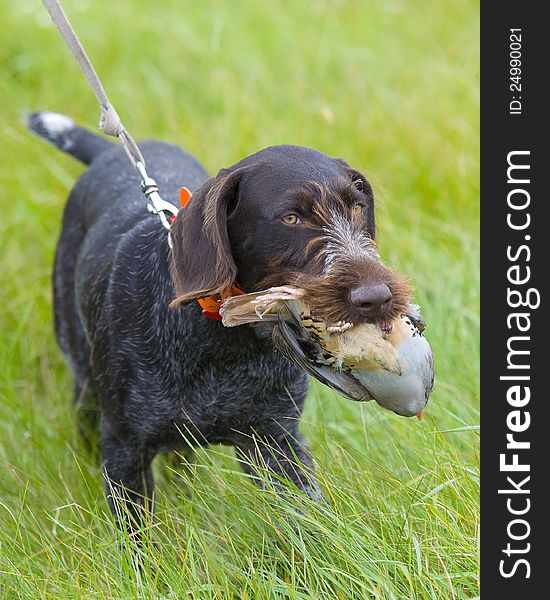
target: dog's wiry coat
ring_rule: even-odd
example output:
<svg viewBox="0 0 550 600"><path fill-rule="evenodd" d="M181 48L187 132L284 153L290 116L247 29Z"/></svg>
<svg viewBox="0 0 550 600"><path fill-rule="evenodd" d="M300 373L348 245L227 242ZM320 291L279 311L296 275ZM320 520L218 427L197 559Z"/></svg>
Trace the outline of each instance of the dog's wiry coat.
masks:
<svg viewBox="0 0 550 600"><path fill-rule="evenodd" d="M308 387L305 373L274 350L262 326L225 329L221 323L203 317L195 299L215 293L236 282L248 292L301 279L313 289L319 311L335 321L365 319L347 298L348 287L381 280L391 289L394 299L384 314L390 318L408 298L407 284L379 262L374 242L374 207L372 191L365 177L341 161L307 148L283 145L262 150L210 179L196 160L178 147L158 142L145 142L139 145L165 199L176 204L180 185L195 192L172 226L173 250L169 249L163 225L147 213L136 175L122 150L66 120L45 118L38 112L29 118L30 129L90 165L71 191L63 217L63 226L56 253L54 275L55 324L58 340L75 376L75 396L100 409L100 441L111 509L116 509L112 495L121 496L123 487L137 505L153 493L151 461L158 452L185 447L186 439L195 444L221 443L235 445L246 467L262 463L313 497L321 497L311 471L312 463L298 425ZM280 220L289 213L300 214L301 224L293 228Z"/></svg>

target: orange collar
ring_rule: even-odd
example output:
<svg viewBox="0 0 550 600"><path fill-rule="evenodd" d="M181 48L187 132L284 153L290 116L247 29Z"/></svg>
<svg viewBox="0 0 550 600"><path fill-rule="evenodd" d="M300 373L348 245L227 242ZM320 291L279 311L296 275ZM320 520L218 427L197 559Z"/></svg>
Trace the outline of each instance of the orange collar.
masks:
<svg viewBox="0 0 550 600"><path fill-rule="evenodd" d="M233 285L223 290L219 295L206 297L198 299L198 302L202 309L202 314L207 317L216 320L222 320L219 311L221 306L226 299L233 296L245 294L245 291L237 285ZM182 187L180 190L179 198L181 208L184 208L192 197L191 191L187 187Z"/></svg>
<svg viewBox="0 0 550 600"><path fill-rule="evenodd" d="M202 314L207 317L216 320L222 320L219 311L224 301L233 296L245 294L245 292L239 286L233 285L226 288L217 296L210 296L198 299L198 302L202 309Z"/></svg>

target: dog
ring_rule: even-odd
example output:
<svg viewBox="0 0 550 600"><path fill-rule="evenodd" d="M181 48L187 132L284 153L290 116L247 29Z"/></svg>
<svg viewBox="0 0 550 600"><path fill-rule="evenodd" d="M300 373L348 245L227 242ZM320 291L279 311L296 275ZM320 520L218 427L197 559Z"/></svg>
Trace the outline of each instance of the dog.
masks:
<svg viewBox="0 0 550 600"><path fill-rule="evenodd" d="M75 379L74 397L77 404L95 407L100 415L99 440L109 505L117 522L129 516L138 521L144 506L151 507L154 484L150 463L157 453L216 443L233 445L245 470L256 477L265 468L278 480L284 479L315 500L322 497L308 448L298 426L308 389L307 377L303 370L273 349L267 325L230 328L203 315L198 299L221 294L235 283L247 292L294 283L315 291L309 300L313 311L328 322L389 322L402 312L408 299L407 282L381 263L376 247L373 191L365 176L342 161L306 147L286 145L267 147L210 177L195 158L177 146L152 140L138 144L165 200L176 203L181 185L194 192L171 226L172 248L160 220L148 214L136 174L121 147L75 124L69 117L42 111L29 115L27 124L33 132L89 166L70 192L57 245L53 278L55 330L58 342Z"/></svg>

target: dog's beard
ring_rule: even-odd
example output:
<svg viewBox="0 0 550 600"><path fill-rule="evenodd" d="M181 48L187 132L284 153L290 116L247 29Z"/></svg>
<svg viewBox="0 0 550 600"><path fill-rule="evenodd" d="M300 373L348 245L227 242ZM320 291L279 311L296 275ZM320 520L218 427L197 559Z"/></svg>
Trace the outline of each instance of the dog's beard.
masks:
<svg viewBox="0 0 550 600"><path fill-rule="evenodd" d="M392 277L386 277L383 281L392 293L392 297L388 305L380 315L373 317L368 317L350 303L349 291L354 286L359 285L356 276L352 273L341 272L340 276L333 274L329 277L303 277L299 284L305 291L304 301L308 304L313 315L329 324L335 324L341 322L356 324L369 322L379 324L389 323L402 314L406 312L407 304L410 299L411 289L407 279L392 273Z"/></svg>
<svg viewBox="0 0 550 600"><path fill-rule="evenodd" d="M257 290L284 285L292 285L305 290L303 300L309 307L312 315L329 325L343 322L357 324L369 322L381 325L390 323L402 314L406 313L412 290L407 278L398 274L376 261L369 261L361 264L351 261L342 260L331 265L330 273L318 274L311 274L301 271L288 270L277 275L263 278ZM374 317L368 317L350 303L350 290L360 285L367 285L381 282L388 286L393 297L381 315Z"/></svg>

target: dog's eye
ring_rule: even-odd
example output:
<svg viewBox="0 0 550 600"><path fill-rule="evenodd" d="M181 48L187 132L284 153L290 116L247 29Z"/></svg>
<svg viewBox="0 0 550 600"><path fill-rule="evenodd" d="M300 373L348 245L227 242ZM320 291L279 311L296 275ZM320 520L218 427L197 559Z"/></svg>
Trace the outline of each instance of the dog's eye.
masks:
<svg viewBox="0 0 550 600"><path fill-rule="evenodd" d="M365 205L360 203L357 204L356 204L352 207L352 211L354 215L358 215L362 214L365 208Z"/></svg>
<svg viewBox="0 0 550 600"><path fill-rule="evenodd" d="M282 216L282 221L286 224L290 225L294 225L298 224L302 222L300 218L295 214L290 214L283 217Z"/></svg>

